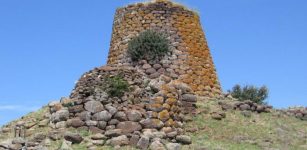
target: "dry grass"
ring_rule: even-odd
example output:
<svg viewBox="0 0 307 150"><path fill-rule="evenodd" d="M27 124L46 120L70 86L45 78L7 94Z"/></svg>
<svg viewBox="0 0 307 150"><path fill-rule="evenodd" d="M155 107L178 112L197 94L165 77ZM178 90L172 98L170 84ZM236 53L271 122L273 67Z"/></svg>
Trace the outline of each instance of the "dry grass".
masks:
<svg viewBox="0 0 307 150"><path fill-rule="evenodd" d="M195 117L192 122L185 125L188 128L196 127L200 130L195 133L190 133L193 139L194 144L184 147L184 149L195 149L199 148L218 149L236 150L245 149L254 150L259 149L273 148L295 150L302 149L300 146L307 144L306 138L307 136L307 122L299 120L293 117L273 115L278 112L270 113L253 113L250 118L245 117L238 111L229 111L225 113L227 117L221 121L213 120L209 114L203 113ZM205 109L210 111L218 109L215 101L199 104L200 109Z"/></svg>

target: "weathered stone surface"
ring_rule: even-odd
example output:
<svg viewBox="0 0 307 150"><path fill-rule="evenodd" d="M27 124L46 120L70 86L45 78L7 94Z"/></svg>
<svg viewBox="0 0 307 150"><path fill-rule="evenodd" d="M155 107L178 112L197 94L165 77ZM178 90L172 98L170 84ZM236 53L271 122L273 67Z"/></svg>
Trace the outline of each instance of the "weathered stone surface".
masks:
<svg viewBox="0 0 307 150"><path fill-rule="evenodd" d="M65 121L68 119L69 119L69 111L64 109L58 111L57 112L52 114L51 119L52 121L56 123L56 122Z"/></svg>
<svg viewBox="0 0 307 150"><path fill-rule="evenodd" d="M96 140L106 140L107 138L104 134L98 133L93 135L92 134L91 139Z"/></svg>
<svg viewBox="0 0 307 150"><path fill-rule="evenodd" d="M81 113L77 115L81 120L86 121L91 120L91 112L85 111L81 112Z"/></svg>
<svg viewBox="0 0 307 150"><path fill-rule="evenodd" d="M62 122L57 122L55 125L56 128L59 129L66 128L66 121L60 121Z"/></svg>
<svg viewBox="0 0 307 150"><path fill-rule="evenodd" d="M120 111L116 113L114 117L116 119L120 121L127 121L128 120L126 114L123 112Z"/></svg>
<svg viewBox="0 0 307 150"><path fill-rule="evenodd" d="M83 105L77 105L69 107L68 108L69 112L72 113L79 113L83 111L84 111Z"/></svg>
<svg viewBox="0 0 307 150"><path fill-rule="evenodd" d="M5 141L0 143L0 148L4 150L9 149L9 147L11 143L10 141Z"/></svg>
<svg viewBox="0 0 307 150"><path fill-rule="evenodd" d="M166 135L163 131L157 131L152 133L152 138L156 138L163 139L167 136Z"/></svg>
<svg viewBox="0 0 307 150"><path fill-rule="evenodd" d="M110 105L109 105L105 106L105 107L112 116L117 112L117 109L114 107Z"/></svg>
<svg viewBox="0 0 307 150"><path fill-rule="evenodd" d="M99 112L93 115L92 119L96 121L109 121L111 119L112 115L107 111L102 111L100 112Z"/></svg>
<svg viewBox="0 0 307 150"><path fill-rule="evenodd" d="M78 133L74 133L66 132L64 136L65 140L69 141L73 143L77 143L77 144L82 142L83 140L83 138Z"/></svg>
<svg viewBox="0 0 307 150"><path fill-rule="evenodd" d="M170 115L168 111L166 110L162 110L164 111L159 112L158 118L162 121L164 122L168 120L170 117Z"/></svg>
<svg viewBox="0 0 307 150"><path fill-rule="evenodd" d="M77 118L73 118L75 119L71 119L67 121L67 126L77 128L82 126L85 125L85 121L84 123L81 119Z"/></svg>
<svg viewBox="0 0 307 150"><path fill-rule="evenodd" d="M100 133L104 133L104 130L103 130L99 128L94 126L90 126L89 129L90 132L94 134Z"/></svg>
<svg viewBox="0 0 307 150"><path fill-rule="evenodd" d="M170 150L181 150L181 145L177 143L167 143L166 146L167 149Z"/></svg>
<svg viewBox="0 0 307 150"><path fill-rule="evenodd" d="M151 68L151 65L147 64L145 64L141 67L144 69L148 69Z"/></svg>
<svg viewBox="0 0 307 150"><path fill-rule="evenodd" d="M103 140L92 140L93 145L99 146L103 146L105 143L105 141ZM98 149L96 147L93 149Z"/></svg>
<svg viewBox="0 0 307 150"><path fill-rule="evenodd" d="M159 64L155 64L154 63L153 68L157 69L161 69L159 68L163 67Z"/></svg>
<svg viewBox="0 0 307 150"><path fill-rule="evenodd" d="M160 104L149 104L146 106L147 110L157 112L159 112L163 110L163 106Z"/></svg>
<svg viewBox="0 0 307 150"><path fill-rule="evenodd" d="M155 128L159 129L163 127L164 125L164 124L161 120L157 119L144 119L146 120L141 120L140 122L143 127L146 128Z"/></svg>
<svg viewBox="0 0 307 150"><path fill-rule="evenodd" d="M58 140L62 138L63 138L63 134L65 134L59 131L55 130L50 132L49 131L48 136L49 138L54 141Z"/></svg>
<svg viewBox="0 0 307 150"><path fill-rule="evenodd" d="M129 145L134 146L136 147L138 142L140 138L140 136L138 135L132 135L129 141Z"/></svg>
<svg viewBox="0 0 307 150"><path fill-rule="evenodd" d="M39 132L37 133L33 136L32 142L33 141L34 142L38 142L39 143L45 140L47 136L45 133Z"/></svg>
<svg viewBox="0 0 307 150"><path fill-rule="evenodd" d="M120 135L122 136L114 137L110 140L110 144L113 146L119 146L128 145L129 144L129 140L126 135Z"/></svg>
<svg viewBox="0 0 307 150"><path fill-rule="evenodd" d="M110 125L116 125L120 122L116 119L112 119L107 123Z"/></svg>
<svg viewBox="0 0 307 150"><path fill-rule="evenodd" d="M11 150L18 150L22 149L22 145L20 144L10 144L8 149Z"/></svg>
<svg viewBox="0 0 307 150"><path fill-rule="evenodd" d="M105 129L107 125L107 122L103 121L99 121L98 123L98 127L101 129Z"/></svg>
<svg viewBox="0 0 307 150"><path fill-rule="evenodd" d="M63 107L61 103L57 101L53 101L48 104L48 105L50 109L50 112L53 113L58 111L62 109Z"/></svg>
<svg viewBox="0 0 307 150"><path fill-rule="evenodd" d="M98 121L95 121L89 120L84 123L88 126L96 126L98 123Z"/></svg>
<svg viewBox="0 0 307 150"><path fill-rule="evenodd" d="M168 136L166 137L172 138L176 137L178 134L178 132L176 131L172 131L174 132L170 132L166 134Z"/></svg>
<svg viewBox="0 0 307 150"><path fill-rule="evenodd" d="M257 113L258 111L259 113L264 111L265 109L265 107L261 105L258 105L256 109Z"/></svg>
<svg viewBox="0 0 307 150"><path fill-rule="evenodd" d="M109 130L105 132L105 135L109 137L113 137L120 136L122 134L122 130L120 129L111 129L113 130Z"/></svg>
<svg viewBox="0 0 307 150"><path fill-rule="evenodd" d="M87 102L86 102L84 107L85 109L86 110L93 113L96 113L101 111L104 110L104 106L100 103L102 102L96 101L89 101Z"/></svg>
<svg viewBox="0 0 307 150"><path fill-rule="evenodd" d="M180 135L176 137L176 140L181 143L184 144L191 144L192 143L191 138L191 137L184 135Z"/></svg>
<svg viewBox="0 0 307 150"><path fill-rule="evenodd" d="M160 141L156 140L157 141L152 142L150 145L149 149L152 150L166 150L164 146Z"/></svg>
<svg viewBox="0 0 307 150"><path fill-rule="evenodd" d="M12 144L19 144L24 145L26 142L26 140L22 138L16 138L12 140Z"/></svg>
<svg viewBox="0 0 307 150"><path fill-rule="evenodd" d="M138 122L126 121L124 122L120 122L117 126L116 128L119 129L121 129L123 134L133 133L135 131L139 131L143 128L141 126Z"/></svg>
<svg viewBox="0 0 307 150"><path fill-rule="evenodd" d="M131 121L137 122L141 120L142 119L142 115L139 111L135 110L130 110L132 111L128 111L127 114L128 120Z"/></svg>
<svg viewBox="0 0 307 150"><path fill-rule="evenodd" d="M196 102L197 101L197 97L195 95L189 94L184 94L183 96L182 94L182 99L183 101Z"/></svg>
<svg viewBox="0 0 307 150"><path fill-rule="evenodd" d="M251 109L250 106L251 105L245 104L241 105L240 106L240 110L250 110Z"/></svg>
<svg viewBox="0 0 307 150"><path fill-rule="evenodd" d="M148 68L150 69L146 69L145 73L148 74L152 74L156 72L156 69L152 68Z"/></svg>
<svg viewBox="0 0 307 150"><path fill-rule="evenodd" d="M218 120L222 120L224 118L220 113L214 112L211 114L212 119Z"/></svg>
<svg viewBox="0 0 307 150"><path fill-rule="evenodd" d="M142 136L138 142L137 144L137 148L141 149L142 150L147 150L147 149L149 145L150 140L149 142L150 139L148 137L144 136Z"/></svg>

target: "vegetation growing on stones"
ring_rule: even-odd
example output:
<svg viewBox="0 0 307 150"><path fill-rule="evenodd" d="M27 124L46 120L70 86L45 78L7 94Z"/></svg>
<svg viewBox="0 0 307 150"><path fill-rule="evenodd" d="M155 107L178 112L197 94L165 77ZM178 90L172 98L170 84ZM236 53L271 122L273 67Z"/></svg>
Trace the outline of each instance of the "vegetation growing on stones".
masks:
<svg viewBox="0 0 307 150"><path fill-rule="evenodd" d="M142 59L149 60L154 60L163 56L169 51L169 42L167 38L161 33L151 30L147 30L143 32L138 36L129 41L128 47L128 51L127 51L133 61L137 61Z"/></svg>
<svg viewBox="0 0 307 150"><path fill-rule="evenodd" d="M129 85L127 81L120 75L115 75L117 76L113 76L106 79L106 88L105 88L109 96L114 97L122 97L127 90L128 92L129 86Z"/></svg>
<svg viewBox="0 0 307 150"><path fill-rule="evenodd" d="M242 87L239 85L235 85L229 92L232 96L233 97L239 99L240 101L249 100L250 100L256 103L260 104L264 103L264 100L268 97L269 91L267 87L265 86L263 86L259 88L255 86L251 85L247 85L243 87Z"/></svg>

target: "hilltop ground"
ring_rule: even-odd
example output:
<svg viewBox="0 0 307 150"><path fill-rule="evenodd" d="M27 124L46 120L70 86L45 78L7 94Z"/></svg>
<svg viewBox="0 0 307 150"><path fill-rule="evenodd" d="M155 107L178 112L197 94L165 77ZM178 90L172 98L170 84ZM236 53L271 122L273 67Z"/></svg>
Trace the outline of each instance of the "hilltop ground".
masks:
<svg viewBox="0 0 307 150"><path fill-rule="evenodd" d="M217 112L222 111L219 104L219 101L213 100L205 100L205 99L198 103L198 114L190 118L186 118L187 122L185 125L185 129L188 135L192 137L193 144L183 146L182 149L187 150L208 150L260 150L264 149L273 150L307 150L307 122L285 114L280 111L272 109L270 113L243 112L238 110L230 110L224 111L226 115L226 119L218 120L212 118L211 112ZM62 139L54 141L47 137L52 137L52 128L48 127L46 120L49 108L46 106L36 112L33 112L25 116L18 120L12 122L2 128L2 132L0 135L0 143L6 142L12 139L14 135L13 134L12 127L21 121L28 122L29 129L26 134L31 134L39 140L42 136L43 143L42 145L49 149L58 149L62 146L63 150L63 141ZM70 147L77 150L87 149L90 140L84 140L81 144L74 144ZM93 135L89 132L85 131L78 131L75 129L65 129L70 131L80 133L85 139L89 139ZM97 149L105 150L106 149L113 149L112 147L106 146L98 146ZM136 149L129 147L122 147L119 149ZM9 130L4 133L3 130Z"/></svg>

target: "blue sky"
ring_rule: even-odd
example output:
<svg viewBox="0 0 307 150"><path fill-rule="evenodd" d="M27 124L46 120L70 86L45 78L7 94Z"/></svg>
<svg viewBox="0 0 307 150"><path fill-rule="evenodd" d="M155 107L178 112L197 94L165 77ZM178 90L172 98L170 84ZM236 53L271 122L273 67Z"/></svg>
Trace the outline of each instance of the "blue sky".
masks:
<svg viewBox="0 0 307 150"><path fill-rule="evenodd" d="M113 1L93 0L89 1L81 0L51 0L47 1L37 0L0 0L0 96L0 125L21 116L63 96L68 96L81 74L95 67L105 65L110 42L113 18L116 8L137 1L125 0ZM271 91L267 102L275 107L280 108L296 105L307 105L307 46L306 42L307 28L307 0L301 0L210 0L176 0L201 13L201 19L224 92L228 90L235 84L267 85Z"/></svg>

